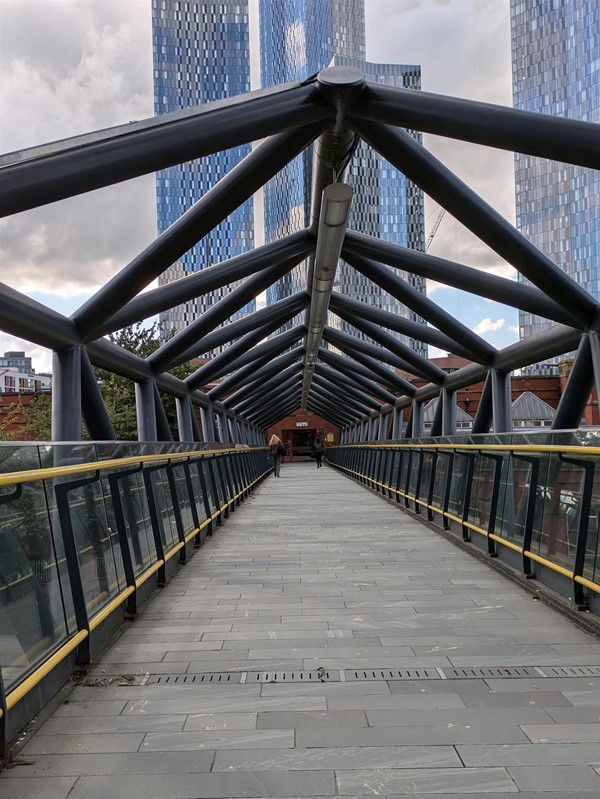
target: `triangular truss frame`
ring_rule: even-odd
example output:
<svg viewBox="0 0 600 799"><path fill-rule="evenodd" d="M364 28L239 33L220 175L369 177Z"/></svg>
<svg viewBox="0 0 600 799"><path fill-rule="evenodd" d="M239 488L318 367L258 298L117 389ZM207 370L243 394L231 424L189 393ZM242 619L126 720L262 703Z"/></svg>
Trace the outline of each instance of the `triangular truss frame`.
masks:
<svg viewBox="0 0 600 799"><path fill-rule="evenodd" d="M115 435L93 374L92 364L135 381L140 441L169 438L158 390L176 397L180 441L201 441L192 406L201 408L204 441L263 444L265 429L301 406L341 427L343 442L422 436L424 403L440 397L432 436L456 433L456 391L477 382L486 381L472 433L507 432L511 429L510 374L515 369L577 349L573 370L553 423L554 430L577 427L594 383L600 389L599 303L406 132L410 129L600 170L600 125L370 83L356 70L333 66L305 83L290 84L13 153L0 158L0 216L18 213L247 143L262 141L255 149L69 318L0 283L0 329L53 351L53 441L78 440L83 418L92 439L113 440ZM351 192L345 181L349 153L360 137L528 280L525 284L346 229ZM159 288L143 291L163 272L307 147L313 151L310 227ZM554 323L547 331L499 351L400 277L395 268L544 317ZM105 339L105 335L234 282L239 285L145 360ZM420 324L338 294L333 288L331 264L341 258L405 305L428 324ZM231 323L230 317L306 258L309 264L306 289ZM396 332L466 358L470 364L449 375L391 335ZM224 345L231 345L183 381L169 373L173 367ZM328 309L369 338L371 342L327 326ZM426 384L418 389L398 372L411 374ZM292 324L301 312L305 322ZM204 391L218 377L222 382Z"/></svg>

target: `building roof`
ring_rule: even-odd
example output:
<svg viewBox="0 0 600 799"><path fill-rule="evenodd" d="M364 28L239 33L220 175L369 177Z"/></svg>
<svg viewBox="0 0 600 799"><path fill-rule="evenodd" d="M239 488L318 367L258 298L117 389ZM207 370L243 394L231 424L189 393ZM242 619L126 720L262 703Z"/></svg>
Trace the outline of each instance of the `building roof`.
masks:
<svg viewBox="0 0 600 799"><path fill-rule="evenodd" d="M512 402L512 411L513 421L547 420L550 421L554 420L556 412L551 406L529 391L525 391L516 399Z"/></svg>
<svg viewBox="0 0 600 799"><path fill-rule="evenodd" d="M434 418L438 402L438 398L434 398L424 406L424 423L429 425L433 423ZM472 422L473 418L463 409L456 405L456 419L457 423L466 422Z"/></svg>

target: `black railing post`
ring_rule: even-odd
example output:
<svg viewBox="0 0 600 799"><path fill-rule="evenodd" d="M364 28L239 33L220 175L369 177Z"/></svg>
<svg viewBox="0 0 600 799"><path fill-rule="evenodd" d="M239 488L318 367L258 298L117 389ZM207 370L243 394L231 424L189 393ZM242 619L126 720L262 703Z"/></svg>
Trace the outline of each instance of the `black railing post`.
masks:
<svg viewBox="0 0 600 799"><path fill-rule="evenodd" d="M126 618L133 618L137 612L136 583L129 541L127 537L127 530L119 486L119 481L143 470L143 462L138 466L126 471L120 471L110 475L108 479L120 548L126 582L129 587L133 587L135 591L126 599Z"/></svg>
<svg viewBox="0 0 600 799"><path fill-rule="evenodd" d="M74 481L56 484L54 490L56 499L59 522L61 530L73 602L76 623L78 632L87 630L88 634L77 648L77 665L85 668L91 664L89 626L89 620L79 562L79 556L68 501L68 493L73 490L98 481L100 472L96 470L93 476Z"/></svg>

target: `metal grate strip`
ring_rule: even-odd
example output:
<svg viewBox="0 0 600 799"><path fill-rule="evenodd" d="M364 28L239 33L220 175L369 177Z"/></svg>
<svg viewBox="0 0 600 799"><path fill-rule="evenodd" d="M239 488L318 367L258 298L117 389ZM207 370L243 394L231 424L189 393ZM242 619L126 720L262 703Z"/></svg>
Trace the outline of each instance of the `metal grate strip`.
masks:
<svg viewBox="0 0 600 799"><path fill-rule="evenodd" d="M202 684L238 684L241 680L241 673L224 672L222 673L183 674L150 675L146 681L146 684L193 684L197 685Z"/></svg>
<svg viewBox="0 0 600 799"><path fill-rule="evenodd" d="M346 681L371 681L394 680L401 680L405 679L409 680L440 679L440 675L435 668L423 668L421 669L385 669L363 670L348 669L344 671Z"/></svg>
<svg viewBox="0 0 600 799"><path fill-rule="evenodd" d="M323 669L267 672L263 671L247 672L229 672L194 674L172 674L148 675L141 684L160 684L164 685L181 684L196 685L221 684L311 683L408 680L497 679L513 679L559 677L600 677L600 666L544 666L543 669L538 667L456 667L385 669L363 669L327 670Z"/></svg>
<svg viewBox="0 0 600 799"><path fill-rule="evenodd" d="M475 679L498 678L539 678L540 674L535 668L531 667L474 667L452 668L444 667L442 670L447 679Z"/></svg>
<svg viewBox="0 0 600 799"><path fill-rule="evenodd" d="M551 667L543 666L543 672L549 677L595 677L600 676L600 666L569 666Z"/></svg>
<svg viewBox="0 0 600 799"><path fill-rule="evenodd" d="M330 670L319 669L312 671L307 671L259 672L248 672L246 678L246 683L282 683L335 682L340 681L340 674L339 670Z"/></svg>

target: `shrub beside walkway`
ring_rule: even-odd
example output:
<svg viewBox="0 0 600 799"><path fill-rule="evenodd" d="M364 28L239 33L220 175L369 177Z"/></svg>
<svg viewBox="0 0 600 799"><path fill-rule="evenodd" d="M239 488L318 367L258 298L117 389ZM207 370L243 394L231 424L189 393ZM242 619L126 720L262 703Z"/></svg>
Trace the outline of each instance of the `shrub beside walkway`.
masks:
<svg viewBox="0 0 600 799"><path fill-rule="evenodd" d="M17 765L0 774L1 799L185 799L249 797L488 797L583 799L600 795L600 676L571 676L585 671L571 667L600 666L600 643L498 573L388 503L327 467L318 471L312 463L283 464L280 480L269 478L228 520L167 586L157 594L91 671L87 685L77 686L18 754Z"/></svg>

